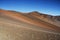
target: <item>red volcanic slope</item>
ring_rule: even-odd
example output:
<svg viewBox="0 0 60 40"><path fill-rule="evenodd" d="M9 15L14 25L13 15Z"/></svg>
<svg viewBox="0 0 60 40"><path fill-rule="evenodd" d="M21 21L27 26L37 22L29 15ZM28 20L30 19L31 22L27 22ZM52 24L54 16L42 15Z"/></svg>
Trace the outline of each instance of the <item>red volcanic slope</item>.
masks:
<svg viewBox="0 0 60 40"><path fill-rule="evenodd" d="M8 17L19 21L21 21L29 24L32 24L32 25L38 26L38 27L44 28L49 30L54 30L54 31L57 31L60 32L60 25L58 25L60 23L60 17L59 18L55 16L55 17L54 16L50 16L51 15L41 14L37 12L31 12L31 13L27 13L27 14L21 13L22 12L8 11L8 10L0 10L0 16L3 16L4 17L5 16L5 17ZM55 22L54 22L54 24L53 24L53 21L55 21L55 18L57 19L58 18L59 20L56 21L57 23L55 24ZM58 22L59 22L59 23Z"/></svg>

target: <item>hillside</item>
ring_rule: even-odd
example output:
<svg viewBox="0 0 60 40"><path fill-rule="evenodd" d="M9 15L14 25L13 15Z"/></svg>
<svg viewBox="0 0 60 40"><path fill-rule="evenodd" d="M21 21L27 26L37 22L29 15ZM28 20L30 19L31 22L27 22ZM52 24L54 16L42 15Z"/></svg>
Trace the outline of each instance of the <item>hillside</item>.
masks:
<svg viewBox="0 0 60 40"><path fill-rule="evenodd" d="M60 24L59 26L60 20L60 16L54 16L43 14L41 14L37 12L25 13L27 14L23 13L14 11L6 10L0 10L0 33L1 37L0 35L0 40L51 40L49 39L54 40L60 40ZM57 19L58 19L58 20L57 21Z"/></svg>

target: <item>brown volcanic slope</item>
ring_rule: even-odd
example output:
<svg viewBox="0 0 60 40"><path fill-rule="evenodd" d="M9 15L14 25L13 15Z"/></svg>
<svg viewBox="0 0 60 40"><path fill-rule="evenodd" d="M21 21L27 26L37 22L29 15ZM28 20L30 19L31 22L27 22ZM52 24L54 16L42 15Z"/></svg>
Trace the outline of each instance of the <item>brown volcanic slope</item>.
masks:
<svg viewBox="0 0 60 40"><path fill-rule="evenodd" d="M52 38L52 35L55 35L56 37L53 36L54 39L51 39L51 40L54 40L54 39L59 40L59 37L60 37L60 25L58 25L60 23L60 16L50 16L50 15L46 15L46 14L39 14L38 12L31 12L32 13L24 14L25 13L15 12L16 11L0 10L0 34L1 36L0 36L0 40L50 40L50 38L48 37L47 36L51 35L51 38ZM46 38L43 36L46 35ZM42 37L41 39L40 37ZM29 38L28 35L29 35ZM5 38L3 39L3 38ZM52 17L52 18L51 18ZM58 19L58 20L57 19ZM49 20L49 21L48 21ZM57 20L57 21L56 20ZM56 24L55 24L56 23ZM42 36L41 36L42 35ZM58 35L59 35L59 36Z"/></svg>
<svg viewBox="0 0 60 40"><path fill-rule="evenodd" d="M28 14L26 14L32 17L38 18L40 20L53 24L60 27L60 16L56 16L48 15L40 13L39 13L35 11L36 12L32 12Z"/></svg>
<svg viewBox="0 0 60 40"><path fill-rule="evenodd" d="M42 21L42 20L37 19L38 17L37 18L33 18L28 16L28 15L25 16L25 15L23 15L22 13L18 13L18 12L5 11L5 10L1 10L0 12L2 13L0 13L1 15L7 16L7 17L10 17L27 23L29 23L37 26L40 26L44 28L51 29L51 30L58 30L59 32L60 28L55 25L52 25L52 24L51 25L46 23L45 23L45 21ZM32 13L33 17L37 17L33 15L37 15L36 11L35 13ZM46 15L42 15L41 17ZM36 14L35 14L36 13ZM30 14L29 14L30 15ZM47 15L46 16L47 16ZM44 18L45 19L45 18Z"/></svg>

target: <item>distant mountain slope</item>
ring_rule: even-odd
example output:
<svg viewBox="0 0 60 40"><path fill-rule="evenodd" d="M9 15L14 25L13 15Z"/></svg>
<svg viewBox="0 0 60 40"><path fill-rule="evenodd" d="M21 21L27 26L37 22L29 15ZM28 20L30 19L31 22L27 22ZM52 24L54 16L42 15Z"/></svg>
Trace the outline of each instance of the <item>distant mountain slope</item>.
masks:
<svg viewBox="0 0 60 40"><path fill-rule="evenodd" d="M57 25L54 25L54 24L50 24L50 22L53 22L53 21L50 21L51 19L49 18L50 16L42 14L40 16L39 13L36 12L33 12L29 14L28 12L28 15L25 15L23 13L15 12L15 11L0 10L0 14L1 16L6 16L12 18L13 19L19 20L33 25L39 26L43 28L49 29L49 30L60 31L60 27L57 27ZM40 18L43 18L43 19L40 19ZM48 17L48 18L45 18ZM35 17L37 17L35 18ZM30 15L30 16L29 15ZM40 20L39 19L40 19ZM49 19L50 19L50 20ZM47 20L48 20L48 21ZM47 22L46 21L47 21ZM49 22L50 21L50 22Z"/></svg>
<svg viewBox="0 0 60 40"><path fill-rule="evenodd" d="M32 12L28 14L26 15L28 15L32 17L33 17L37 18L41 20L49 23L60 27L60 16L55 16L44 14L36 12Z"/></svg>

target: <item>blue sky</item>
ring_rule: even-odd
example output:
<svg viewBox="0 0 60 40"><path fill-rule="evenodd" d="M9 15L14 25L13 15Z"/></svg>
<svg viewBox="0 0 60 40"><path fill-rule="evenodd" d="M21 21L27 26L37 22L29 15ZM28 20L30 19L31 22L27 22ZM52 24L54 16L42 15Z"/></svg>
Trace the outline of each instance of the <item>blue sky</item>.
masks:
<svg viewBox="0 0 60 40"><path fill-rule="evenodd" d="M52 15L60 15L60 0L0 0L0 8L2 9L9 10L13 10L21 12L29 12L36 11L47 14Z"/></svg>

